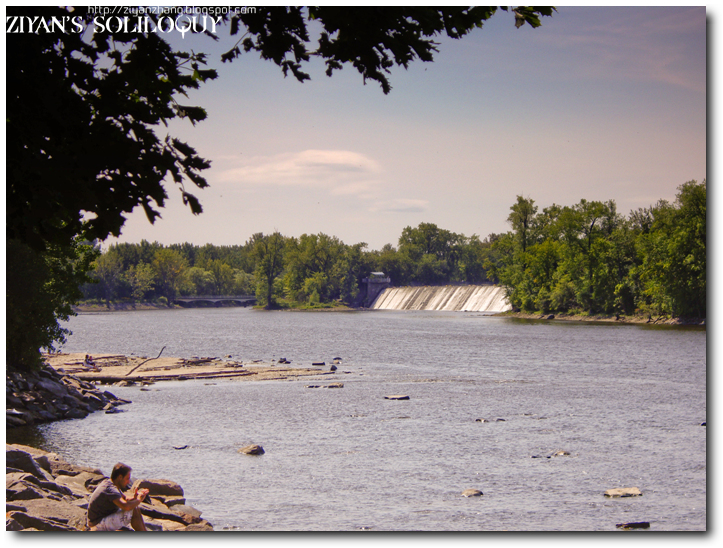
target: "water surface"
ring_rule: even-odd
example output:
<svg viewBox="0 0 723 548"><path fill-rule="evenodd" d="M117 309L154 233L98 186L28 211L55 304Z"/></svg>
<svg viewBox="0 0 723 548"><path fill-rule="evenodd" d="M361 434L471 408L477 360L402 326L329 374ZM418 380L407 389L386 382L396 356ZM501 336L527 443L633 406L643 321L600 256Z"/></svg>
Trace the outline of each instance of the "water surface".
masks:
<svg viewBox="0 0 723 548"><path fill-rule="evenodd" d="M333 376L287 381L244 382L236 380L160 382L143 392L140 387L110 388L115 395L134 401L121 415L94 414L85 419L58 422L8 434L30 440L73 461L109 470L117 460L131 464L137 477L171 478L183 485L187 498L217 529L320 531L360 530L437 531L497 530L614 530L617 522L650 521L652 530L706 530L706 428L699 425L706 420L706 334L705 329L524 321L459 312L268 312L239 308L82 314L69 322L73 333L63 350L70 352L104 352L156 356L163 345L167 356L230 356L240 360L288 358L296 366L342 357L342 365ZM643 497L607 500L602 494L611 487L640 487ZM251 443L261 444L267 453L256 457L238 454L236 449ZM467 488L481 489L483 497L465 498L460 495ZM341 381L343 389L306 388ZM409 401L385 400L384 395L409 394ZM545 458L559 450L571 452L570 456Z"/></svg>

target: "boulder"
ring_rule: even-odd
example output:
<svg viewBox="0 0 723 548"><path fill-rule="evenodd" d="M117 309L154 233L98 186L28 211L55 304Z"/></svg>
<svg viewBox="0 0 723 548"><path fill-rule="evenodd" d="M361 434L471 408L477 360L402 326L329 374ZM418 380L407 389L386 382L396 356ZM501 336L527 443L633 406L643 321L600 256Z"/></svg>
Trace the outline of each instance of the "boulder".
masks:
<svg viewBox="0 0 723 548"><path fill-rule="evenodd" d="M470 497L481 496L484 494L482 492L476 489L472 489L470 488L462 492L462 496L466 497Z"/></svg>
<svg viewBox="0 0 723 548"><path fill-rule="evenodd" d="M202 512L191 506L184 504L178 504L173 506L173 511L178 513L188 515L194 518L201 518Z"/></svg>
<svg viewBox="0 0 723 548"><path fill-rule="evenodd" d="M46 379L38 381L36 385L36 389L41 390L52 393L55 397L62 398L68 394L68 388L63 384L49 379L45 380Z"/></svg>
<svg viewBox="0 0 723 548"><path fill-rule="evenodd" d="M58 475L55 479L56 484L65 486L71 490L77 496L87 496L94 491L95 487L104 479L103 475L94 474L87 472L81 472L75 475Z"/></svg>
<svg viewBox="0 0 723 548"><path fill-rule="evenodd" d="M40 519L47 523L50 527L60 525L61 529L43 529L37 525L23 524L27 527L34 527L44 530L87 530L87 515L86 511L76 506L63 501L48 499L36 499L26 501L22 504L26 509L25 515ZM22 523L21 519L16 519Z"/></svg>
<svg viewBox="0 0 723 548"><path fill-rule="evenodd" d="M153 497L155 499L164 504L168 507L171 508L176 505L185 505L186 501L185 497L177 496L164 496L158 495Z"/></svg>
<svg viewBox="0 0 723 548"><path fill-rule="evenodd" d="M176 512L171 510L164 506L159 504L150 504L143 502L140 506L140 510L143 515L155 519L167 520L181 523L185 525L189 524L193 521L186 521L183 516Z"/></svg>
<svg viewBox="0 0 723 548"><path fill-rule="evenodd" d="M21 470L47 481L53 479L51 475L40 467L30 454L24 451L16 449L6 449L6 467Z"/></svg>
<svg viewBox="0 0 723 548"><path fill-rule="evenodd" d="M237 452L252 455L259 455L265 453L264 448L259 445L253 444L239 449Z"/></svg>
<svg viewBox="0 0 723 548"><path fill-rule="evenodd" d="M50 493L37 484L27 480L28 479L11 479L6 477L6 501L24 501L43 498L50 496Z"/></svg>
<svg viewBox="0 0 723 548"><path fill-rule="evenodd" d="M614 498L625 497L642 496L642 492L636 487L630 487L628 488L616 488L610 489L605 491L604 495L605 497Z"/></svg>
<svg viewBox="0 0 723 548"><path fill-rule="evenodd" d="M35 530L40 531L72 531L83 530L50 519L25 513L25 512L14 511L6 513L6 530L21 531Z"/></svg>
<svg viewBox="0 0 723 548"><path fill-rule="evenodd" d="M202 520L201 522L189 525L181 530L186 531L214 531L213 527L207 520Z"/></svg>
<svg viewBox="0 0 723 548"><path fill-rule="evenodd" d="M137 488L140 489L144 488L149 490L149 495L152 496L160 495L165 496L184 496L184 491L180 485L172 481L160 479L145 479L143 480L136 480L133 484L133 489Z"/></svg>

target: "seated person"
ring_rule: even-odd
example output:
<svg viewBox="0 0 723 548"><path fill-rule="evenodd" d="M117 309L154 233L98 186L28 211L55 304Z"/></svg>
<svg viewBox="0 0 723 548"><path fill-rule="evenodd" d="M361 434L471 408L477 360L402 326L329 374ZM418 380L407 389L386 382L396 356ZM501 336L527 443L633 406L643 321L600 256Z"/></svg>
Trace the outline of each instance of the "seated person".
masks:
<svg viewBox="0 0 723 548"><path fill-rule="evenodd" d="M99 370L93 359L91 355L86 355L84 361L84 366L91 368L97 371Z"/></svg>
<svg viewBox="0 0 723 548"><path fill-rule="evenodd" d="M90 498L88 506L88 525L91 531L116 531L129 525L136 531L146 531L145 523L138 507L149 493L148 489L135 489L131 497L122 492L130 487L131 479L131 467L118 462L113 468L110 479L106 478L97 486Z"/></svg>

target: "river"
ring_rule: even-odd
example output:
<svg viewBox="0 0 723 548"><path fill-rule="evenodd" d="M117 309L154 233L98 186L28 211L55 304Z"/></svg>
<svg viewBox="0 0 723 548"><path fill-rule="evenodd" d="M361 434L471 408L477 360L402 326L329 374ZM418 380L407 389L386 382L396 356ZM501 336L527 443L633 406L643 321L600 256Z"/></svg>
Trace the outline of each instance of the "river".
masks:
<svg viewBox="0 0 723 548"><path fill-rule="evenodd" d="M135 477L168 478L183 484L187 498L217 530L308 531L613 531L617 522L650 521L652 530L706 530L706 405L706 330L702 328L516 320L477 313L385 311L321 312L270 312L239 308L221 308L84 314L70 319L72 332L63 351L131 354L155 357L164 345L164 356L230 356L241 361L286 358L299 367L341 356L342 364L334 375L291 381L245 382L234 380L160 382L146 391L136 387L111 387L113 394L134 401L119 415L94 414L84 419L57 422L7 433L7 439L55 451L70 461L101 468L107 474L117 460L132 465ZM606 499L605 490L617 487L639 487L643 497ZM239 454L236 449L252 443L261 444L267 453L258 457ZM485 493L479 497L460 496L468 487ZM307 388L342 381L342 389ZM393 394L409 395L409 401L384 399ZM547 458L559 450L571 454Z"/></svg>

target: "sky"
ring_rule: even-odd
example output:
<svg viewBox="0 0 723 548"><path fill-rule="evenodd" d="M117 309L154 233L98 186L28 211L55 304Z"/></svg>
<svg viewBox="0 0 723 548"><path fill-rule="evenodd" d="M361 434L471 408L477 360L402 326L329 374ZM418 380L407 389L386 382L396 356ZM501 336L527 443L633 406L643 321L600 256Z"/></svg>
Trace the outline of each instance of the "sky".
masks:
<svg viewBox="0 0 723 548"><path fill-rule="evenodd" d="M386 96L376 82L363 83L361 75L350 65L328 78L320 61L306 66L312 80L302 84L253 52L223 65L218 58L236 42L220 29L220 43L171 36L173 46L209 52L210 65L219 71L219 78L190 93L186 103L205 107L209 118L195 126L180 120L161 130L186 141L213 164L204 174L211 188L190 190L200 199L205 212L193 217L172 181L165 186L170 197L160 219L152 226L139 208L130 216L119 239L109 239L104 247L117 241L232 245L245 243L254 233L279 231L287 237L323 232L350 244L366 242L370 250L396 244L403 228L425 222L468 236L507 232L509 209L519 195L533 199L540 209L554 204L570 206L582 200L614 200L621 215L664 199L674 201L678 185L707 177L706 7L558 7L558 13L544 18L541 28L515 28L512 14L501 12L460 41L442 37L433 63L414 62L407 70L396 66L389 77L393 90Z"/></svg>

